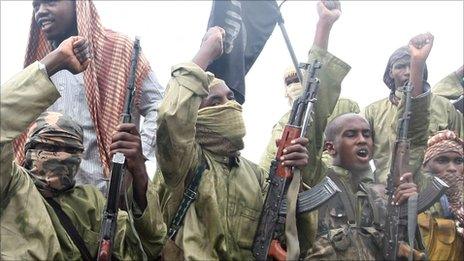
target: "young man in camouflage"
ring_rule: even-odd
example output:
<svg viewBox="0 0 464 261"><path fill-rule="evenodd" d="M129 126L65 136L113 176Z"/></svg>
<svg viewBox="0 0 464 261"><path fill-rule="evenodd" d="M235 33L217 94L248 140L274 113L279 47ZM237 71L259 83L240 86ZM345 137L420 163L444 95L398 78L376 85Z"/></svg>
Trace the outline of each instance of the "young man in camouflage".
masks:
<svg viewBox="0 0 464 261"><path fill-rule="evenodd" d="M309 260L383 260L383 230L386 201L384 194L385 185L379 184L374 184L369 163L372 157L373 149L373 141L371 128L365 118L356 114L344 114L336 118L328 124L325 134L328 153L333 157L333 165L326 173L337 185L342 190L318 209L318 230L315 242L305 258ZM404 173L401 178L401 183L395 193L395 203L400 205L417 192L417 187L412 181L412 173ZM409 249L401 243L399 254L403 255L409 253L402 250Z"/></svg>
<svg viewBox="0 0 464 261"><path fill-rule="evenodd" d="M309 61L318 60L322 65L318 72L318 78L320 81L320 85L318 93L318 100L314 107L314 116L307 136L310 141L307 148L310 153L309 158L311 162L319 162L322 155L323 141L322 135L328 121L327 117L336 111L342 111L356 109L357 105L352 107L352 102L340 102L339 97L341 86L341 82L350 70L350 66L327 51L328 47L329 38L332 26L341 14L340 3L337 1L321 1L317 3L317 9L319 16L319 20L317 24L313 44L309 52ZM298 235L301 253L307 251L314 240L317 227L317 212L306 213L299 217L298 225ZM288 122L290 111L288 111L273 128L271 137L261 158L260 166L267 170L269 170L272 161L275 157L277 149L276 140L281 138L282 133L285 126ZM321 181L324 176L323 165L318 165L308 164L302 173L302 179L305 189L312 187ZM303 85L297 81L299 80L294 69L286 73L285 77L286 91L286 95L291 103L301 95L303 91Z"/></svg>
<svg viewBox="0 0 464 261"><path fill-rule="evenodd" d="M84 149L82 127L68 117L56 112L44 112L60 95L48 77L61 70L67 70L73 73L79 73L85 70L89 63L89 49L86 40L80 37L72 37L63 41L59 46L40 61L32 64L2 86L1 105L2 120L0 129L1 179L1 260L80 260L95 259L97 254L102 215L105 205L105 197L94 187L89 185L75 186L75 176L81 162ZM131 224L127 212L119 211L112 254L118 259L125 260L141 259L144 250L150 259L157 257L165 238L166 229L161 217L157 195L152 191L147 189L149 182L144 163L139 134L134 124L120 124L114 134L110 148L112 154L119 152L126 156L128 169L133 177L133 200L131 204L134 214L134 223ZM30 125L25 146L25 165L21 166L13 161L12 141L25 130ZM76 233L67 229L65 225L69 220Z"/></svg>
<svg viewBox="0 0 464 261"><path fill-rule="evenodd" d="M210 73L205 71L209 63L222 54L222 42L224 30L218 27L212 27L205 35L200 49L192 62L181 64L173 67L172 76L167 89L166 97L159 109L157 141L157 160L163 175L159 175L159 191L166 223L170 224L177 211L192 172L202 165L208 167L201 176L195 201L191 204L170 248L164 252L166 259L209 260L248 260L253 259L251 248L265 196L267 171L255 164L240 156L245 132L241 106L234 99L233 93L222 80L217 79ZM297 138L292 145L287 147L281 160L283 165L301 168L308 163L307 138Z"/></svg>
<svg viewBox="0 0 464 261"><path fill-rule="evenodd" d="M414 36L410 41L408 46L401 47L393 53L388 62L384 75L384 82L391 89L390 97L375 102L367 106L364 114L374 131L374 154L373 158L376 169L374 173L375 181L381 183L386 183L392 158L392 147L396 138L397 124L398 117L404 109L404 93L397 90L409 83L413 88L411 95L411 106L418 108L426 112L426 122L424 122L428 127L427 133L411 146L410 155L410 166L416 183L421 182L420 170L428 136L440 130L450 129L462 136L464 131L462 117L447 99L430 92L430 87L427 80L426 60L432 48L434 37L429 33ZM411 119L420 117L412 113ZM410 134L414 135L414 130L410 127Z"/></svg>

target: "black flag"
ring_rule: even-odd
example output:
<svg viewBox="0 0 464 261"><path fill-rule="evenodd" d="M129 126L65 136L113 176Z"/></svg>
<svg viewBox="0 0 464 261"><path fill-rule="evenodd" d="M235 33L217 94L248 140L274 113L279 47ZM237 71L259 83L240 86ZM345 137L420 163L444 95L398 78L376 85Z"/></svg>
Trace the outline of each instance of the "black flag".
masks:
<svg viewBox="0 0 464 261"><path fill-rule="evenodd" d="M245 98L245 76L259 55L269 37L272 33L277 21L277 4L275 0L271 1L262 0L260 1L245 1L230 0L226 1L214 1L211 12L208 24L208 28L215 26L220 26L227 32L224 41L224 52L222 56L208 67L208 71L212 72L219 78L223 79L226 83L234 92L236 100L243 105Z"/></svg>

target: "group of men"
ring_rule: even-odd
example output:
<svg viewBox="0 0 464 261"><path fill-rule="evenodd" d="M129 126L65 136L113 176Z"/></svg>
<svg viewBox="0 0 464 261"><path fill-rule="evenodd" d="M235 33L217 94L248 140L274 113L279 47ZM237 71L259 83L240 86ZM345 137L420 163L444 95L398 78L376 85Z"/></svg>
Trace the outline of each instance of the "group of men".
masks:
<svg viewBox="0 0 464 261"><path fill-rule="evenodd" d="M342 82L350 69L349 65L327 51L331 28L342 13L338 0L317 2L319 19L307 61L319 60L322 65L318 74L320 85L309 128L305 136L292 140L279 159L275 159L280 137L290 114L286 113L273 128L271 138L259 166L240 155L246 130L242 116L242 108L225 82L205 70L209 64L222 55L225 30L214 26L206 32L199 49L191 61L174 66L166 90L160 85L144 56L139 57L135 83L134 123L120 123L131 62L132 43L127 37L103 27L92 1L33 0L34 12L24 70L2 85L0 143L1 163L1 258L5 260L29 259L52 260L96 259L112 157L116 153L124 154L129 175L125 189L129 195L127 210L118 212L112 255L115 259L218 260L253 260L252 247L269 184L269 169L274 159L287 169L301 169L301 192L309 190L328 176L336 183L340 191L316 211L296 215L296 234L285 231L282 242L290 250L287 259L371 260L384 258L386 204L402 205L428 185L433 177L440 177L449 187L439 201L418 217L420 237L416 237L416 244L411 246L400 240L398 256L422 258L454 260L464 255L463 160L463 116L449 101L461 98L464 81L462 67L439 83L433 94L427 81L426 60L432 48L434 37L429 33L416 36L390 56L383 80L391 91L390 96L367 106L363 117L355 101L339 98ZM408 137L410 141L410 171L402 173L391 202L387 201L385 185L393 160L392 151L397 135L397 123L405 109L404 86L412 86ZM292 104L304 90L293 69L285 73L286 96ZM158 167L153 183L148 177L144 161L156 156ZM139 115L145 119L140 130ZM187 195L194 195L186 206ZM372 159L376 168L373 172L370 163Z"/></svg>

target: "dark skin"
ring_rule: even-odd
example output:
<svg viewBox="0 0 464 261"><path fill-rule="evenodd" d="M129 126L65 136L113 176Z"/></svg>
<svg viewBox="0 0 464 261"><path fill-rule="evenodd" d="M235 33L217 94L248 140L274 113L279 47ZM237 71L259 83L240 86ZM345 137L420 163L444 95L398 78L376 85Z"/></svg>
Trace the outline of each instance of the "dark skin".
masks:
<svg viewBox="0 0 464 261"><path fill-rule="evenodd" d="M332 123L339 125L337 134L333 141L327 139L325 145L329 153L333 158L333 165L341 167L350 171L350 173L355 174L369 169L369 162L372 158L373 148L373 142L371 130L367 121L361 116L354 114L345 114L334 119ZM411 196L417 193L417 185L412 182L412 173L408 172L403 174L400 179L400 184L394 194L394 204L399 205L403 203ZM353 175L351 178L352 187L356 187L359 183L359 177Z"/></svg>
<svg viewBox="0 0 464 261"><path fill-rule="evenodd" d="M75 1L63 0L34 0L32 4L35 20L48 39L51 43L53 47L57 47L61 42L70 37L78 35L75 6Z"/></svg>
<svg viewBox="0 0 464 261"><path fill-rule="evenodd" d="M403 86L409 79L413 88L411 93L412 97L416 97L424 92L423 72L425 67L426 61L433 45L433 41L434 39L433 35L429 33L421 34L414 37L410 40L408 45L411 59L401 60L393 65L390 71L390 76L395 80L395 86L397 89ZM398 104L398 100L396 99L392 102Z"/></svg>
<svg viewBox="0 0 464 261"><path fill-rule="evenodd" d="M223 49L223 39L225 36L225 30L216 26L209 29L204 36L199 50L192 61L205 71L209 64L222 55ZM281 159L283 166L294 167L302 168L308 164L308 153L306 146L309 141L305 138L298 138L290 142L293 144L287 147L283 150L283 155ZM225 104L226 102L234 99L233 92L224 84L219 84L211 87L208 96L202 99L199 109L203 108Z"/></svg>
<svg viewBox="0 0 464 261"><path fill-rule="evenodd" d="M148 177L145 166L145 159L142 153L140 135L134 124L120 124L117 128L112 139L112 143L110 149L111 156L118 151L122 153L126 156L127 167L133 178L134 199L142 210L146 209L147 203L146 193L148 184ZM61 70L68 70L73 73L79 73L84 71L90 62L90 51L87 42L84 38L74 36L65 40L54 50L41 60L46 67L49 76ZM59 147L58 146L50 147L50 145L44 145L36 148L50 151L64 151L69 152L69 148Z"/></svg>
<svg viewBox="0 0 464 261"><path fill-rule="evenodd" d="M450 151L444 152L434 157L428 161L425 167L426 170L438 176L441 176L446 174L459 175L464 175L464 160L462 156L455 152ZM460 209L456 216L457 220L462 224L464 224L464 209Z"/></svg>
<svg viewBox="0 0 464 261"><path fill-rule="evenodd" d="M145 165L145 158L143 155L140 135L134 123L123 123L118 125L112 138L112 142L110 146L110 154L111 158L117 152L123 153L126 158L127 170L131 173L134 199L143 212L147 205L147 200L146 193L148 185L148 177Z"/></svg>
<svg viewBox="0 0 464 261"><path fill-rule="evenodd" d="M67 70L74 74L82 73L88 66L91 60L90 46L85 38L78 36L74 36L65 40L55 49L44 57L40 62L44 64L47 70L48 75L51 76L57 72L61 70Z"/></svg>

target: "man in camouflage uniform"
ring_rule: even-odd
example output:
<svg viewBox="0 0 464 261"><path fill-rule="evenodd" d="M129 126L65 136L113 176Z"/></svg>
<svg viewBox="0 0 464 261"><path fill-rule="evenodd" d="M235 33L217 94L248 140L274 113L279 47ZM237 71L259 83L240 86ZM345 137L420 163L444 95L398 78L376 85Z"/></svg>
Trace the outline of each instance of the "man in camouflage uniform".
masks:
<svg viewBox="0 0 464 261"><path fill-rule="evenodd" d="M404 109L404 94L398 90L409 82L413 88L411 95L411 106L422 108L421 116L412 113L411 118L426 117L425 124L429 127L426 134L418 138L417 142L411 146L410 155L410 166L416 183L420 183L420 170L428 136L440 130L447 129L454 130L461 137L464 131L462 115L458 113L451 103L445 98L431 93L427 78L426 60L431 50L433 43L433 36L428 33L417 35L411 39L408 46L401 47L393 53L388 62L384 75L384 82L391 89L390 97L374 102L366 107L364 114L374 131L374 154L373 158L376 169L374 173L375 181L381 183L386 183L387 176L391 165L393 144L396 138L397 121ZM407 137L411 138L415 131L411 128Z"/></svg>
<svg viewBox="0 0 464 261"><path fill-rule="evenodd" d="M222 54L224 31L221 27L211 27L205 35L200 49L192 62L174 66L165 99L159 110L156 157L163 175L158 175L159 193L166 223L170 224L177 211L192 173L201 165L208 167L202 174L195 201L191 204L173 242L169 241L164 256L167 260L179 259L196 260L249 260L253 258L251 248L265 196L267 171L255 164L240 156L245 132L241 106L234 100L233 93L224 82L205 70L207 65ZM305 146L309 141L304 138L294 139L294 144L287 147L281 162L285 166L304 167L308 161L308 154Z"/></svg>
<svg viewBox="0 0 464 261"><path fill-rule="evenodd" d="M309 61L317 59L322 65L318 72L318 77L320 84L317 101L314 108L314 120L310 126L316 131L307 133L310 141L307 148L310 153L310 162L319 162L322 155L323 141L322 136L317 134L322 134L328 121L327 117L332 113L339 113L351 111L360 112L355 103L347 100L338 99L342 81L349 71L350 66L327 51L330 32L333 25L341 14L340 3L336 1L317 2L317 10L319 14L319 20L317 24L313 44L309 53ZM317 221L317 212L304 213L298 220L298 234L301 252L305 252L310 248L315 237ZM272 161L275 157L277 151L276 140L281 138L282 133L285 126L288 122L290 111L288 111L273 128L271 137L261 158L260 166L267 170L269 170ZM303 90L303 86L298 80L295 70L291 69L285 73L286 96L290 104L302 94ZM305 189L314 186L322 180L324 172L322 164L316 165L308 164L302 173L302 179Z"/></svg>
<svg viewBox="0 0 464 261"><path fill-rule="evenodd" d="M463 160L464 154L463 147L464 143L453 131L445 130L437 133L428 140L428 145L425 155L423 165L424 177L429 181L434 175L446 182L449 186L444 195L428 210L418 215L418 221L422 234L423 240L428 252L428 256L430 260L460 260L464 255L464 209L463 205L464 193L464 183ZM423 187L427 186L428 181L424 183Z"/></svg>
<svg viewBox="0 0 464 261"><path fill-rule="evenodd" d="M71 119L59 113L53 112L42 113L59 97L59 93L48 77L60 70L68 70L73 73L83 72L90 61L86 40L80 37L71 37L40 61L32 64L2 86L1 105L1 136L0 140L1 168L0 176L1 180L1 259L10 260L25 260L29 259L48 260L71 260L94 259L97 254L102 215L105 205L105 197L96 188L89 185L75 186L75 175L82 160L83 144L83 132L81 127ZM127 212L119 211L112 255L118 259L142 259L144 251L150 259L156 258L163 244L166 229L161 217L157 195L152 191L147 189L149 183L144 164L139 135L134 124L120 124L117 129L110 148L112 154L120 152L126 156L128 169L134 178L132 185L133 189L131 205L135 220L131 222ZM25 147L25 166L20 166L13 161L12 140L28 127L32 123ZM63 219L66 215L77 233L76 237L68 234ZM78 236L83 243L79 243Z"/></svg>
<svg viewBox="0 0 464 261"><path fill-rule="evenodd" d="M371 129L365 118L356 114L345 114L336 118L328 124L326 131L326 146L329 153L333 158L333 164L326 173L337 185L342 190L318 209L318 228L317 237L314 245L307 254L306 259L311 260L383 260L383 229L385 213L386 199L384 195L385 186L373 183L369 162L372 158L373 142ZM395 193L395 203L400 205L407 200L409 196L417 193L417 187L412 181L412 173L403 173L401 183ZM401 250L405 246L401 244Z"/></svg>

